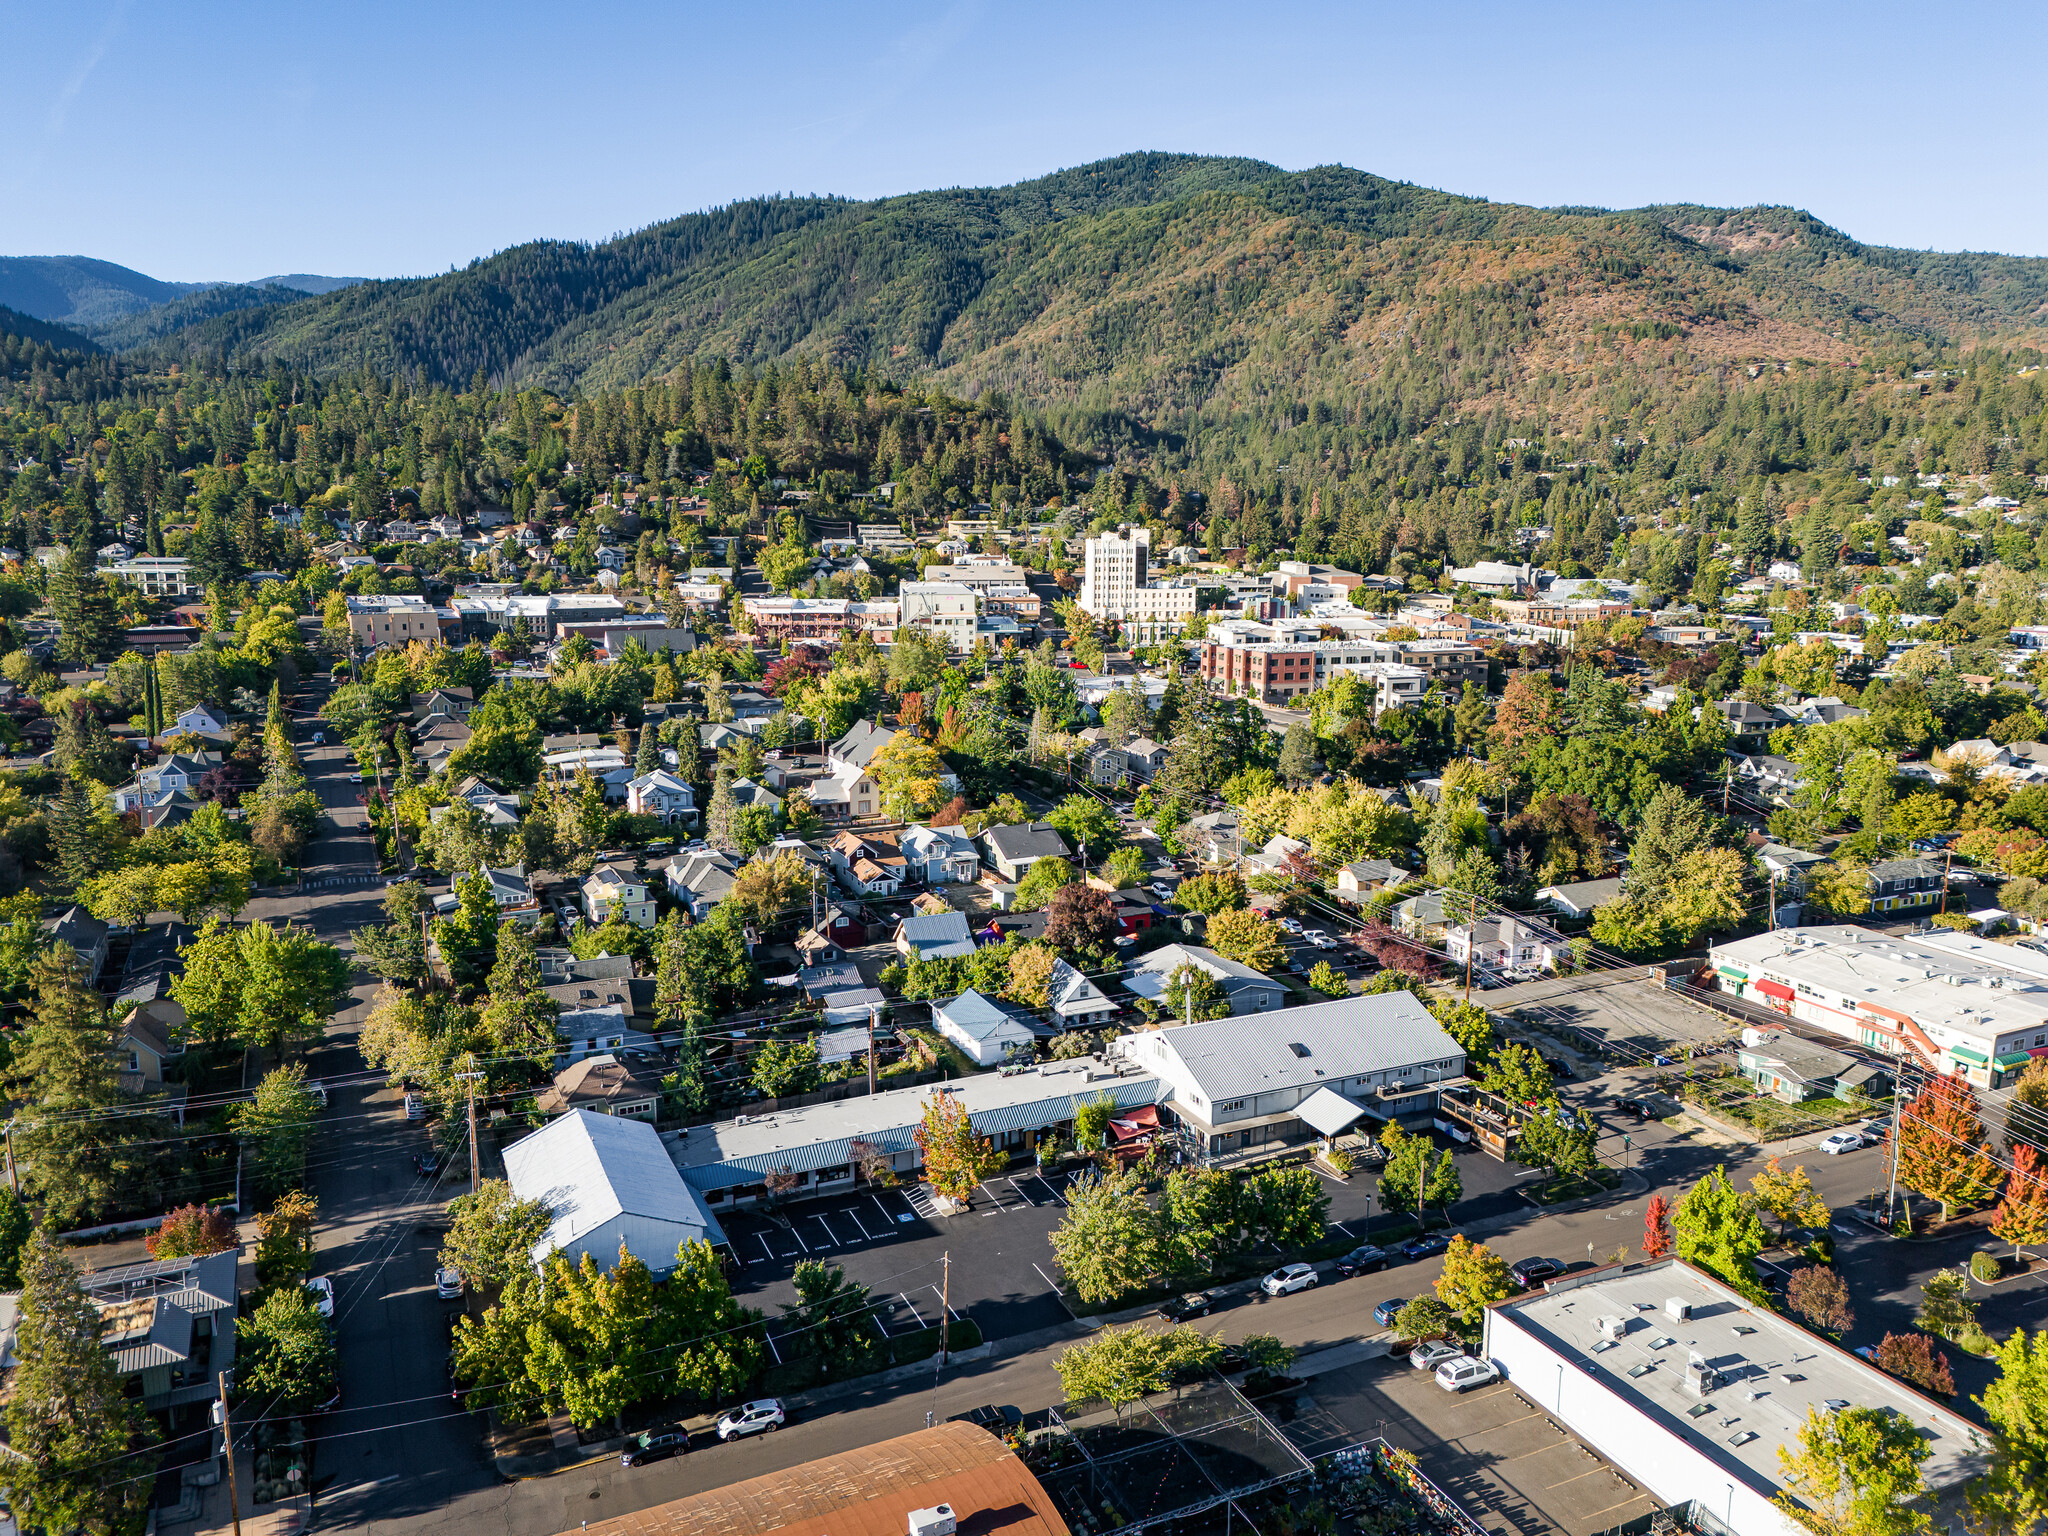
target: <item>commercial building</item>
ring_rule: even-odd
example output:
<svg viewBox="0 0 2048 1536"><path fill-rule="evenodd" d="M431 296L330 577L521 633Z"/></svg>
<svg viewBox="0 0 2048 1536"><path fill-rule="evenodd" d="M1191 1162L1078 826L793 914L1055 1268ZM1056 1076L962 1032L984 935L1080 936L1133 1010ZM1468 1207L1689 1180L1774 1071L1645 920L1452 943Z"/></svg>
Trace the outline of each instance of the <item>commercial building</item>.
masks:
<svg viewBox="0 0 2048 1536"><path fill-rule="evenodd" d="M350 631L354 643L374 647L390 646L402 648L415 640L459 640L461 620L455 610L430 605L423 596L407 594L381 594L345 597Z"/></svg>
<svg viewBox="0 0 2048 1536"><path fill-rule="evenodd" d="M1846 925L1775 931L1710 947L1708 958L1723 990L1874 1050L1911 1058L1926 1067L1964 1077L1980 1088L2001 1088L2038 1056L2048 1056L2048 978L2032 973L2023 956L2007 961L2008 947L1985 944L1981 950L1964 950L1917 937L1894 937Z"/></svg>
<svg viewBox="0 0 2048 1536"><path fill-rule="evenodd" d="M865 601L846 599L746 597L741 605L751 624L757 642L772 643L807 640L832 641L856 631L890 632L899 624L900 604L896 599Z"/></svg>
<svg viewBox="0 0 2048 1536"><path fill-rule="evenodd" d="M204 595L204 586L191 574L189 561L183 558L146 555L101 562L98 574L130 582L148 596L181 598Z"/></svg>
<svg viewBox="0 0 2048 1536"><path fill-rule="evenodd" d="M1182 626L1194 614L1197 596L1195 587L1157 584L1148 580L1149 530L1124 528L1087 539L1084 544L1084 575L1077 606L1098 620L1132 625L1147 638L1155 639Z"/></svg>
<svg viewBox="0 0 2048 1536"><path fill-rule="evenodd" d="M1265 703L1282 704L1326 685L1338 676L1351 675L1370 681L1382 709L1417 702L1433 683L1454 690L1467 682L1485 683L1487 662L1483 654L1472 644L1454 640L1387 641L1375 637L1385 627L1374 623L1330 624L1308 621L1269 623L1239 620L1213 624L1199 651L1202 678L1228 694L1249 696Z"/></svg>
<svg viewBox="0 0 2048 1536"><path fill-rule="evenodd" d="M465 634L485 639L497 631L515 630L533 638L549 638L563 624L616 623L627 615L624 603L616 597L600 593L521 594L514 592L488 592L457 596L452 603Z"/></svg>
<svg viewBox="0 0 2048 1536"><path fill-rule="evenodd" d="M902 582L899 591L901 627L926 630L944 641L950 651L964 653L972 649L977 634L978 604L975 591L960 583L943 581Z"/></svg>
<svg viewBox="0 0 2048 1536"><path fill-rule="evenodd" d="M1364 585L1362 574L1327 565L1295 561L1281 561L1270 578L1276 587L1282 587L1289 598L1301 606L1328 601L1348 601L1352 592Z"/></svg>
<svg viewBox="0 0 2048 1536"><path fill-rule="evenodd" d="M919 578L921 582L963 586L981 596L1002 592L1029 591L1028 571L1009 560L984 557L979 559L969 558L956 563L928 565L922 570Z"/></svg>
<svg viewBox="0 0 2048 1536"><path fill-rule="evenodd" d="M1403 1118L1428 1121L1441 1086L1464 1082L1465 1053L1410 993L1397 992L1335 1000L1269 1013L1253 1021L1227 1019L1120 1036L1109 1048L1109 1057L1156 1076L1164 1086L1163 1106L1179 1118L1184 1142L1200 1157L1227 1157L1269 1146L1301 1143L1328 1132L1302 1115L1307 1100L1326 1093L1343 1102L1335 1108L1383 1123Z"/></svg>
<svg viewBox="0 0 2048 1536"><path fill-rule="evenodd" d="M854 1142L864 1143L901 1175L912 1175L923 1163L914 1138L931 1095L950 1093L969 1116L974 1133L1013 1158L1027 1155L1046 1131L1070 1131L1076 1102L1107 1097L1118 1110L1156 1104L1165 1090L1162 1082L1130 1065L1083 1057L1043 1064L1033 1071L1013 1075L983 1074L925 1088L904 1088L760 1116L744 1116L663 1139L682 1176L712 1211L755 1203L766 1197L765 1177L786 1172L797 1179L791 1193L798 1197L853 1187L856 1172Z"/></svg>
<svg viewBox="0 0 2048 1536"><path fill-rule="evenodd" d="M608 1271L624 1248L659 1277L676 1268L678 1249L686 1242L705 1241L716 1247L727 1245L723 1229L679 1174L654 1127L644 1121L578 1107L504 1150L505 1171L515 1198L545 1201L554 1215L552 1224L530 1252L536 1267L559 1250L575 1265L587 1254Z"/></svg>
<svg viewBox="0 0 2048 1536"><path fill-rule="evenodd" d="M1483 1351L1536 1412L1549 1415L1668 1507L1690 1506L1685 1520L1693 1529L1737 1536L1803 1536L1805 1527L1773 1501L1784 1489L1779 1450L1797 1450L1799 1431L1810 1413L1828 1414L1850 1406L1883 1409L1915 1427L1931 1452L1920 1470L1931 1490L1949 1489L1981 1469L1983 1437L1970 1423L1842 1349L1677 1259L1667 1259L1583 1271L1485 1309Z"/></svg>

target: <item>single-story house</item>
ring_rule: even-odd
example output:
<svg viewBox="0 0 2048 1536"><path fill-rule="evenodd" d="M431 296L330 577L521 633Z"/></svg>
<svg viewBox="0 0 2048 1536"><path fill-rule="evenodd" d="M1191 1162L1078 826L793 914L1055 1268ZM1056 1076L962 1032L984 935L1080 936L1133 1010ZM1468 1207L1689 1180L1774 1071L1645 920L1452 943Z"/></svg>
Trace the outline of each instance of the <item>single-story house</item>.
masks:
<svg viewBox="0 0 2048 1536"><path fill-rule="evenodd" d="M1400 884L1408 878L1408 871L1390 859L1362 859L1340 867L1337 873L1335 887L1337 896L1361 905L1365 899L1378 892Z"/></svg>
<svg viewBox="0 0 2048 1536"><path fill-rule="evenodd" d="M939 1032L979 1066L992 1066L1032 1051L1039 1031L1033 1028L1028 1011L970 989L948 1002L933 1005L933 1022Z"/></svg>
<svg viewBox="0 0 2048 1536"><path fill-rule="evenodd" d="M1003 881L1020 882L1032 865L1044 858L1071 858L1071 851L1059 831L1048 822L1034 822L1025 824L1012 824L988 828L981 835L979 840L988 864Z"/></svg>
<svg viewBox="0 0 2048 1536"><path fill-rule="evenodd" d="M1285 1007L1290 991L1284 984L1205 947L1180 944L1168 944L1138 959L1124 978L1124 985L1133 993L1157 1003L1164 995L1173 972L1189 964L1221 985L1234 1016L1273 1011Z"/></svg>
<svg viewBox="0 0 2048 1536"><path fill-rule="evenodd" d="M1616 877L1543 887L1535 892L1535 897L1563 917L1576 920L1590 918L1597 908L1620 898L1622 887L1621 879Z"/></svg>
<svg viewBox="0 0 2048 1536"><path fill-rule="evenodd" d="M584 1058L557 1072L551 1085L536 1096L536 1106L544 1115L555 1116L584 1108L597 1113L652 1121L657 1119L661 1088L660 1074L604 1054Z"/></svg>
<svg viewBox="0 0 2048 1536"><path fill-rule="evenodd" d="M1480 969L1504 973L1532 971L1548 966L1559 967L1569 953L1567 942L1554 931L1509 915L1447 926L1444 936L1445 952L1453 964L1463 966L1469 962Z"/></svg>
<svg viewBox="0 0 2048 1536"><path fill-rule="evenodd" d="M1825 1046L1777 1031L1746 1031L1737 1055L1737 1069L1756 1084L1759 1094L1768 1094L1788 1104L1835 1096L1837 1080L1857 1064L1854 1058Z"/></svg>
<svg viewBox="0 0 2048 1536"><path fill-rule="evenodd" d="M956 910L940 915L918 915L907 917L900 922L894 937L894 946L906 959L927 960L972 956L976 947L965 913Z"/></svg>
<svg viewBox="0 0 2048 1536"><path fill-rule="evenodd" d="M1047 1008L1064 1028L1086 1027L1117 1012L1117 1005L1104 994L1095 983L1064 960L1059 960L1049 976L1046 985Z"/></svg>

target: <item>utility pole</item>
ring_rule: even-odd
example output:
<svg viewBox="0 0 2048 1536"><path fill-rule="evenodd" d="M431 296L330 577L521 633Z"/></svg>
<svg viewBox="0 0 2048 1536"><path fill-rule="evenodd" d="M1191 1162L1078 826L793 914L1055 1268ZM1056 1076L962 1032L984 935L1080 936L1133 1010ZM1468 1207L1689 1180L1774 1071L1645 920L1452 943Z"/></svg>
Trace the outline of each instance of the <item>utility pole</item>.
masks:
<svg viewBox="0 0 2048 1536"><path fill-rule="evenodd" d="M1476 946L1476 898L1468 898L1468 925L1467 958L1464 991L1464 1002L1469 1006L1472 981L1473 957Z"/></svg>
<svg viewBox="0 0 2048 1536"><path fill-rule="evenodd" d="M1888 1227L1893 1220L1896 1205L1900 1148L1903 1134L1903 1123L1910 1101L1905 1098L1902 1082L1895 1090L1894 1102L1896 1106L1891 1129L1892 1155L1890 1163L1889 1184L1886 1207L1886 1219Z"/></svg>
<svg viewBox="0 0 2048 1536"><path fill-rule="evenodd" d="M457 1080L469 1083L467 1116L472 1185L471 1194L477 1193L480 1185L480 1155L477 1137L475 1084L485 1074L474 1071L457 1075Z"/></svg>
<svg viewBox="0 0 2048 1536"><path fill-rule="evenodd" d="M877 1092L877 1078L875 1048L875 1033L877 1006L871 1003L868 1010L867 1045L867 1070L868 1092L871 1097Z"/></svg>
<svg viewBox="0 0 2048 1536"><path fill-rule="evenodd" d="M1953 856L1952 847L1946 851L1942 888L1941 914L1945 915L1948 896L1948 878L1952 868Z"/></svg>
<svg viewBox="0 0 2048 1536"><path fill-rule="evenodd" d="M217 1376L221 1414L223 1442L229 1480L233 1536L241 1536L239 1517L239 1500L235 1470L234 1442L229 1411L225 1371Z"/></svg>
<svg viewBox="0 0 2048 1536"><path fill-rule="evenodd" d="M940 1368L947 1364L949 1356L950 1315L949 1298L950 1275L950 1254L948 1250L942 1257L942 1295L940 1355Z"/></svg>
<svg viewBox="0 0 2048 1536"><path fill-rule="evenodd" d="M13 1151L12 1139L14 1131L14 1121L10 1118L5 1128L6 1161L10 1190L18 1200L19 1194L18 1176Z"/></svg>
<svg viewBox="0 0 2048 1536"><path fill-rule="evenodd" d="M1769 873L1769 889L1768 902L1769 906L1768 923L1769 931L1775 931L1775 918L1776 904L1775 899L1776 871Z"/></svg>

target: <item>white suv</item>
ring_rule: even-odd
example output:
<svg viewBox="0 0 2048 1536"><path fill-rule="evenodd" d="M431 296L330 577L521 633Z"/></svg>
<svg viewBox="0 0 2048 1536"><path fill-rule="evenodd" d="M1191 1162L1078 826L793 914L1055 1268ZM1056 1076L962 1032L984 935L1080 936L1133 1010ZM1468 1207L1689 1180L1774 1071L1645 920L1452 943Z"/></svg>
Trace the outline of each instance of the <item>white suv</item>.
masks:
<svg viewBox="0 0 2048 1536"><path fill-rule="evenodd" d="M1318 1278L1312 1266L1305 1263L1297 1263L1277 1269L1266 1276L1261 1283L1261 1288L1267 1296L1278 1296L1313 1287L1318 1283Z"/></svg>
<svg viewBox="0 0 2048 1536"><path fill-rule="evenodd" d="M721 1416L716 1423L715 1430L721 1443L758 1432L773 1432L785 1422L786 1414L783 1406L778 1399L765 1399L745 1403Z"/></svg>
<svg viewBox="0 0 2048 1536"><path fill-rule="evenodd" d="M1460 1393L1472 1387L1485 1385L1499 1379L1499 1369L1490 1362L1462 1355L1440 1365L1435 1372L1436 1383L1446 1391Z"/></svg>

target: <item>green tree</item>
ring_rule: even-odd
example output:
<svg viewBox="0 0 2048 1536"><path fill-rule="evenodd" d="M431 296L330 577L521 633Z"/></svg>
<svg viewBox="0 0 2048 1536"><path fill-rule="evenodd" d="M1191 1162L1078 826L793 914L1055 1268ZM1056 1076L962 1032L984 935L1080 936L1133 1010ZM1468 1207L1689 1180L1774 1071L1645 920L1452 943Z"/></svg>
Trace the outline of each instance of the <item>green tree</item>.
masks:
<svg viewBox="0 0 2048 1536"><path fill-rule="evenodd" d="M1881 1408L1852 1407L1837 1411L1810 1408L1794 1445L1779 1446L1778 1460L1786 1485L1774 1500L1798 1521L1821 1536L1906 1536L1929 1527L1929 1517L1913 1503L1924 1490L1920 1467L1932 1452L1920 1430L1908 1418Z"/></svg>
<svg viewBox="0 0 2048 1536"><path fill-rule="evenodd" d="M1309 725L1302 721L1288 726L1284 736L1277 766L1278 776L1290 785L1304 785L1319 775L1321 769L1316 757L1315 736Z"/></svg>
<svg viewBox="0 0 2048 1536"><path fill-rule="evenodd" d="M1158 1210L1156 1229L1163 1251L1163 1265L1177 1277L1196 1279L1207 1276L1222 1258L1241 1249L1244 1239L1239 1213L1239 1187L1234 1176L1224 1169L1182 1169L1169 1172Z"/></svg>
<svg viewBox="0 0 2048 1536"><path fill-rule="evenodd" d="M1065 838L1069 845L1077 850L1089 850L1095 863L1105 858L1124 840L1123 830L1115 814L1099 800L1087 795L1075 795L1065 798L1046 818Z"/></svg>
<svg viewBox="0 0 2048 1536"><path fill-rule="evenodd" d="M1073 868L1065 859L1055 858L1040 858L1031 865L1017 885L1016 908L1023 911L1038 910L1047 905L1056 891L1079 878Z"/></svg>
<svg viewBox="0 0 2048 1536"><path fill-rule="evenodd" d="M500 916L489 877L480 872L460 878L453 883L458 906L451 916L433 922L433 937L443 962L458 985L470 990L486 980L495 963Z"/></svg>
<svg viewBox="0 0 2048 1536"><path fill-rule="evenodd" d="M843 1376L860 1374L874 1358L878 1340L874 1325L868 1288L851 1280L837 1263L806 1259L798 1262L793 1279L797 1302L783 1305L781 1310L792 1331L795 1350L819 1356L833 1374Z"/></svg>
<svg viewBox="0 0 2048 1536"><path fill-rule="evenodd" d="M1510 1041L1495 1052L1482 1073L1480 1086L1522 1105L1547 1106L1556 1102L1555 1078L1534 1048Z"/></svg>
<svg viewBox="0 0 2048 1536"><path fill-rule="evenodd" d="M666 1341L667 1330L651 1273L622 1243L614 1263L607 1270L587 1251L576 1265L558 1250L545 1261L537 1329L530 1329L525 1373L580 1426L593 1427L616 1419L632 1404L660 1393L660 1374L647 1371L646 1364Z"/></svg>
<svg viewBox="0 0 2048 1536"><path fill-rule="evenodd" d="M1517 1290L1506 1263L1483 1244L1475 1244L1460 1235L1452 1237L1434 1288L1439 1299L1456 1312L1468 1328L1477 1328L1486 1304L1512 1296Z"/></svg>
<svg viewBox="0 0 2048 1536"><path fill-rule="evenodd" d="M1731 1185L1723 1165L1695 1183L1676 1207L1672 1219L1677 1257L1708 1271L1760 1305L1766 1299L1753 1262L1768 1242L1754 1196Z"/></svg>
<svg viewBox="0 0 2048 1536"><path fill-rule="evenodd" d="M294 1064L273 1069L262 1078L252 1099L233 1107L231 1118L235 1130L251 1153L255 1182L264 1194L276 1194L303 1182L305 1150L319 1105L307 1087L304 1066Z"/></svg>
<svg viewBox="0 0 2048 1536"><path fill-rule="evenodd" d="M1234 871L1226 870L1211 874L1198 875L1184 881L1175 889L1173 904L1186 910L1211 915L1224 911L1242 908L1246 905L1247 895L1243 879Z"/></svg>
<svg viewBox="0 0 2048 1536"><path fill-rule="evenodd" d="M1206 932L1207 946L1227 958L1268 975L1284 964L1285 953L1277 927L1259 914L1248 910L1225 910L1209 917Z"/></svg>
<svg viewBox="0 0 2048 1536"><path fill-rule="evenodd" d="M333 1334L305 1287L290 1285L273 1289L253 1314L236 1322L237 1338L236 1386L243 1396L261 1401L275 1400L284 1410L312 1408L331 1399L335 1391L337 1356Z"/></svg>
<svg viewBox="0 0 2048 1536"><path fill-rule="evenodd" d="M1065 1281L1081 1300L1092 1305L1109 1302L1143 1288L1164 1266L1166 1255L1157 1215L1145 1201L1139 1176L1130 1169L1103 1176L1084 1177L1069 1186L1067 1209L1049 1239Z"/></svg>
<svg viewBox="0 0 2048 1536"><path fill-rule="evenodd" d="M994 1148L992 1141L975 1135L968 1112L957 1098L949 1094L926 1099L921 1110L921 1121L912 1136L923 1161L925 1179L937 1193L964 1202L982 1179L1000 1171L1008 1157Z"/></svg>
<svg viewBox="0 0 2048 1536"><path fill-rule="evenodd" d="M813 1092L821 1082L819 1052L815 1036L801 1039L772 1040L761 1043L751 1059L751 1081L761 1092L771 1098Z"/></svg>
<svg viewBox="0 0 2048 1536"><path fill-rule="evenodd" d="M1435 1295L1425 1293L1410 1300L1396 1312L1393 1327L1398 1338L1413 1341L1441 1337L1452 1333L1460 1319L1457 1311Z"/></svg>
<svg viewBox="0 0 2048 1536"><path fill-rule="evenodd" d="M457 1269L475 1292L487 1292L504 1288L533 1269L533 1251L549 1231L555 1216L544 1200L516 1198L505 1179L483 1180L475 1193L460 1195L448 1203L449 1225L439 1252L439 1264Z"/></svg>
<svg viewBox="0 0 2048 1536"><path fill-rule="evenodd" d="M61 630L58 648L60 656L69 661L95 661L111 657L119 651L125 630L118 603L106 583L97 573L91 552L81 545L74 547L49 575L47 597Z"/></svg>
<svg viewBox="0 0 2048 1536"><path fill-rule="evenodd" d="M1453 726L1455 744L1461 748L1477 747L1487 740L1490 711L1484 690L1470 683L1465 683L1454 711Z"/></svg>
<svg viewBox="0 0 2048 1536"><path fill-rule="evenodd" d="M21 1259L32 1230L32 1224L27 1206L11 1189L0 1190L0 1289L17 1292L21 1287Z"/></svg>
<svg viewBox="0 0 2048 1536"><path fill-rule="evenodd" d="M1349 996L1351 992L1350 980L1346 974L1338 970L1327 961L1318 961L1309 973L1308 981L1311 988L1327 996L1338 998Z"/></svg>
<svg viewBox="0 0 2048 1536"><path fill-rule="evenodd" d="M1915 1321L1917 1326L1927 1332L1953 1341L1976 1327L1977 1304L1971 1299L1970 1276L1965 1268L1935 1270L1921 1285L1922 1298Z"/></svg>
<svg viewBox="0 0 2048 1536"><path fill-rule="evenodd" d="M1999 1374L1978 1399L1993 1430L1988 1468L1968 1486L1972 1531L1982 1536L2032 1536L2048 1524L2048 1329L2029 1336L2025 1328L2016 1328L1998 1349Z"/></svg>
<svg viewBox="0 0 2048 1536"><path fill-rule="evenodd" d="M1253 1241L1272 1244L1281 1249L1312 1246L1324 1239L1330 1198L1322 1178L1304 1164L1263 1170L1245 1180L1238 1191L1239 1220Z"/></svg>
<svg viewBox="0 0 2048 1536"><path fill-rule="evenodd" d="M1386 1158L1379 1180L1383 1207L1390 1211L1420 1211L1430 1203L1445 1209L1462 1196L1462 1180L1448 1149L1436 1154L1428 1137L1404 1133L1397 1123L1390 1123L1379 1139Z"/></svg>
<svg viewBox="0 0 2048 1536"><path fill-rule="evenodd" d="M21 1260L22 1286L14 1344L15 1364L4 1414L12 1456L6 1473L13 1513L18 1522L53 1532L78 1530L89 1536L135 1536L144 1526L155 1461L155 1432L139 1401L128 1398L102 1339L104 1324L98 1309L82 1290L79 1270L50 1233L39 1231L31 1238Z"/></svg>
<svg viewBox="0 0 2048 1536"><path fill-rule="evenodd" d="M350 976L348 962L338 949L297 928L274 929L268 922L256 922L243 929L237 941L245 973L236 1034L245 1045L281 1054L287 1042L317 1038L326 1022L349 997Z"/></svg>
<svg viewBox="0 0 2048 1536"><path fill-rule="evenodd" d="M494 1054L501 1060L508 1058L524 1060L536 1070L551 1069L557 1046L559 1006L544 990L545 982L532 934L517 922L508 920L499 925L496 941L496 957L486 982L488 997L480 1016Z"/></svg>
<svg viewBox="0 0 2048 1536"><path fill-rule="evenodd" d="M746 1327L761 1314L734 1301L722 1264L707 1241L690 1241L678 1246L677 1264L658 1292L665 1340L674 1360L673 1386L707 1404L728 1401L758 1374L769 1356L757 1330Z"/></svg>

